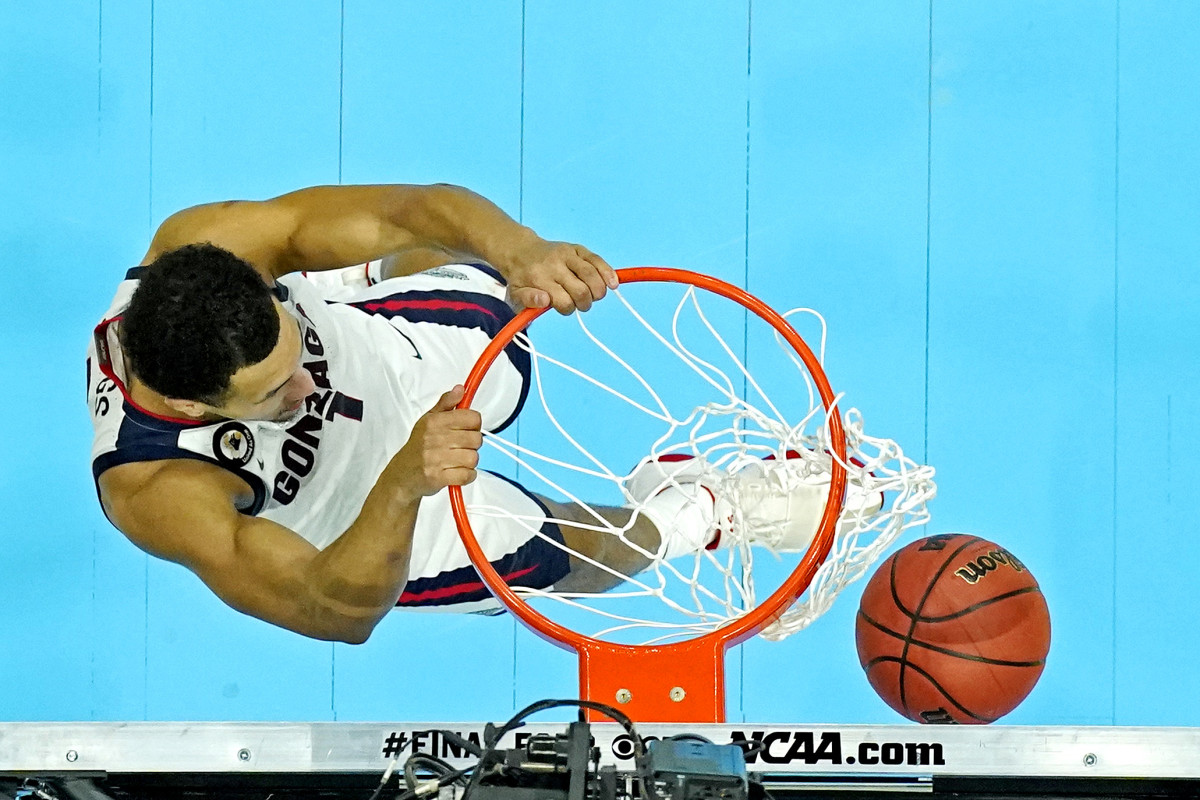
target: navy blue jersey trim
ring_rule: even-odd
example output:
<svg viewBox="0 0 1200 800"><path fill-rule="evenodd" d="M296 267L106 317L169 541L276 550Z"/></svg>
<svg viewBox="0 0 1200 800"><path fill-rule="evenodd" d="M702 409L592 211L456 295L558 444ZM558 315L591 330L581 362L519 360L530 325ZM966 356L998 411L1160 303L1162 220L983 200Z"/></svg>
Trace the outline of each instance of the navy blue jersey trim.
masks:
<svg viewBox="0 0 1200 800"><path fill-rule="evenodd" d="M473 267L477 269L495 280L502 286L507 286L507 282L500 272L486 262L477 261L475 262L466 262L462 265Z"/></svg>
<svg viewBox="0 0 1200 800"><path fill-rule="evenodd" d="M174 420L155 416L143 410L126 399L122 404L122 408L125 418L122 422L122 431L127 423L159 433L175 433L212 424L202 420L191 421L185 420ZM118 440L122 434L118 431Z"/></svg>
<svg viewBox="0 0 1200 800"><path fill-rule="evenodd" d="M197 453L164 445L147 444L128 446L105 453L94 459L92 464L93 476L97 480L107 470L120 465L128 463L186 459L195 460L215 464L216 462Z"/></svg>
<svg viewBox="0 0 1200 800"><path fill-rule="evenodd" d="M548 520L540 528L542 535L533 537L513 552L491 563L498 574L515 576L508 582L510 586L545 589L563 579L570 571L569 555L561 546L564 542L559 525ZM444 572L436 576L409 581L396 606L409 608L432 607L479 602L493 597L472 564L461 568ZM518 483L502 475L491 473L515 486L537 503L546 516L550 516L549 509L534 495Z"/></svg>
<svg viewBox="0 0 1200 800"><path fill-rule="evenodd" d="M260 477L244 470L234 469L224 465L215 460L193 452L161 445L136 445L126 447L99 456L93 462L93 476L99 493L98 481L102 474L113 467L128 463L186 459L199 461L216 466L240 477L250 486L254 496L251 506L238 508L239 513L250 516L256 516L264 508L267 498L266 486Z"/></svg>
<svg viewBox="0 0 1200 800"><path fill-rule="evenodd" d="M412 322L429 322L458 327L481 329L493 338L514 316L512 309L502 300L490 294L453 290L428 290L424 291L403 291L368 300L351 302L346 304L367 313L389 319L401 317Z"/></svg>
<svg viewBox="0 0 1200 800"><path fill-rule="evenodd" d="M364 301L358 301L346 304L362 311L388 319L401 317L411 322L425 322L482 330L490 337L495 337L515 315L507 303L489 294L448 290L406 291ZM513 413L491 432L501 432L514 422L527 400L531 381L531 356L514 341L505 346L505 355L522 377L521 393Z"/></svg>
<svg viewBox="0 0 1200 800"><path fill-rule="evenodd" d="M518 346L515 339L504 348L505 355L521 375L521 388L518 401L509 417L491 431L493 433L500 433L510 426L518 417L526 403L532 382L531 357L527 350ZM518 337L526 335L522 333Z"/></svg>
<svg viewBox="0 0 1200 800"><path fill-rule="evenodd" d="M254 502L247 508L238 508L243 514L256 515L263 509L267 499L267 487L261 477L232 464L225 464L214 458L178 447L176 443L180 431L213 424L205 422L189 423L158 419L143 412L126 402L123 406L126 415L118 429L114 450L99 456L93 461L93 477L97 482L104 471L120 464L150 461L184 459L196 460L211 464L238 476L250 486L254 494Z"/></svg>

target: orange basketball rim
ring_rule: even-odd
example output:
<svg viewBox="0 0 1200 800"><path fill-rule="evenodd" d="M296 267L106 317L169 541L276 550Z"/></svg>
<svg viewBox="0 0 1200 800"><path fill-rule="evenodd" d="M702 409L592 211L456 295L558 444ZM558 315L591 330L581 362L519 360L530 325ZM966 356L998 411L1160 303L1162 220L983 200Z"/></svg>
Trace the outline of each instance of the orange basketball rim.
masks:
<svg viewBox="0 0 1200 800"><path fill-rule="evenodd" d="M814 381L827 416L833 458L829 496L815 538L789 578L760 605L711 632L670 644L634 645L607 642L578 633L538 613L505 583L488 561L474 534L460 487L449 486L453 514L469 557L490 591L528 627L544 639L578 654L581 698L620 707L632 719L643 722L725 722L724 656L727 649L753 636L783 613L806 590L832 546L846 491L846 439L840 414L834 410L835 396L818 359L792 326L777 312L742 289L715 278L690 271L663 267L637 267L617 270L621 283L666 282L689 284L738 303L771 325L797 353ZM523 309L500 331L480 357L465 382L465 394L458 408L468 408L489 367L514 337L548 309ZM605 719L602 715L589 711L591 719Z"/></svg>

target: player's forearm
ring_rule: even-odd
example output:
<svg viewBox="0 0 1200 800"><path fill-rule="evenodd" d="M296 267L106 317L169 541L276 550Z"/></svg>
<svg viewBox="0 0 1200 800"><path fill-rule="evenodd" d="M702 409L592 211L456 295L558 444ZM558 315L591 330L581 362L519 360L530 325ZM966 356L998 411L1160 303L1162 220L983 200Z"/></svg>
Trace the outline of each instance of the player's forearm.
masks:
<svg viewBox="0 0 1200 800"><path fill-rule="evenodd" d="M414 528L419 502L395 490L384 477L369 496L358 517L345 532L314 559L310 586L316 598L314 621L320 630L319 637L355 643L364 642L378 623L395 605L406 583Z"/></svg>
<svg viewBox="0 0 1200 800"><path fill-rule="evenodd" d="M405 585L420 500L453 485L463 485L474 479L482 439L480 414L475 410L454 408L464 395L461 384L448 391L414 425L406 444L393 456L374 485L354 523L314 561L315 579L309 582L332 610L342 614L345 629L336 637L351 642L364 642L376 624L396 603Z"/></svg>

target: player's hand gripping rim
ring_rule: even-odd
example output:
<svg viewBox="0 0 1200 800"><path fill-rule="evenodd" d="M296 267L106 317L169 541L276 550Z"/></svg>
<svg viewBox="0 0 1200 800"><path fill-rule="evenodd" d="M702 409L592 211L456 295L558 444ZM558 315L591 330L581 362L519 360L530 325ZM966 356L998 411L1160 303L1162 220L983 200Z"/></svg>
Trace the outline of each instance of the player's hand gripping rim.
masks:
<svg viewBox="0 0 1200 800"><path fill-rule="evenodd" d="M619 282L615 270L602 258L581 245L539 240L523 248L515 258L506 275L509 285L509 302L515 309L552 307L561 314L590 310L593 303L603 298L609 289L617 289Z"/></svg>
<svg viewBox="0 0 1200 800"><path fill-rule="evenodd" d="M409 439L393 459L393 465L403 472L403 483L412 499L435 494L448 486L469 484L476 479L480 448L483 442L481 414L473 409L457 409L457 405L463 398L466 389L461 385L457 385L440 397L432 409L424 414L414 426Z"/></svg>

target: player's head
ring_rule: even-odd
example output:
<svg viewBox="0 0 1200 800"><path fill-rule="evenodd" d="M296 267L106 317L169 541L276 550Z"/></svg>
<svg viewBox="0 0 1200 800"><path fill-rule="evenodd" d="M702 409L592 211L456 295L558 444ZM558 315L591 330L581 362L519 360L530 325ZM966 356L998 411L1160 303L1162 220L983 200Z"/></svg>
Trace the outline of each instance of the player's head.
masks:
<svg viewBox="0 0 1200 800"><path fill-rule="evenodd" d="M311 375L300 365L302 342L298 324L284 309L252 266L228 251L209 244L191 244L163 254L146 269L121 322L122 347L137 378L183 415L198 418L210 416L251 419L285 419L293 415L314 387Z"/></svg>

